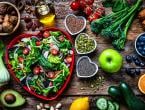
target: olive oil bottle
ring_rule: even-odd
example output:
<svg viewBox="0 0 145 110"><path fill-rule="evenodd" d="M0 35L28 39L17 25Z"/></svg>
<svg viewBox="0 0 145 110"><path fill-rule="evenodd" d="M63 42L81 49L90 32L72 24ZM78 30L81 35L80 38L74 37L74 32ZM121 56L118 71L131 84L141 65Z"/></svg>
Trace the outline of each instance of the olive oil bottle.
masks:
<svg viewBox="0 0 145 110"><path fill-rule="evenodd" d="M48 1L47 2L42 0L38 1L36 4L35 11L36 15L39 20L40 24L41 23L46 27L53 27L55 24L55 18L56 14L55 16L55 11L53 3Z"/></svg>

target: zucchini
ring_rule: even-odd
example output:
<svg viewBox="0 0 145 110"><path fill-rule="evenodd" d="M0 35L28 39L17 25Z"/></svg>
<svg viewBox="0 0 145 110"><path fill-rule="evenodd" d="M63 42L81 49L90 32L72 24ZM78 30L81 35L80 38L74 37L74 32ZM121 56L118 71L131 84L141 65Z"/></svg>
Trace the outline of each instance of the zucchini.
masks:
<svg viewBox="0 0 145 110"><path fill-rule="evenodd" d="M106 110L107 108L107 104L108 106L107 101L105 98L99 98L96 102L97 108L100 110Z"/></svg>
<svg viewBox="0 0 145 110"><path fill-rule="evenodd" d="M106 110L116 110L115 106L114 105L111 101L108 100L108 109Z"/></svg>
<svg viewBox="0 0 145 110"><path fill-rule="evenodd" d="M115 110L120 110L120 107L118 103L117 102L113 102L114 106L115 106Z"/></svg>
<svg viewBox="0 0 145 110"><path fill-rule="evenodd" d="M119 102L122 101L123 101L123 96L119 87L115 86L110 86L108 90L108 94L115 100Z"/></svg>
<svg viewBox="0 0 145 110"><path fill-rule="evenodd" d="M128 106L129 110L145 110L145 103L140 99L136 97L136 96L128 84L124 82L121 82L119 86L124 98L126 103Z"/></svg>

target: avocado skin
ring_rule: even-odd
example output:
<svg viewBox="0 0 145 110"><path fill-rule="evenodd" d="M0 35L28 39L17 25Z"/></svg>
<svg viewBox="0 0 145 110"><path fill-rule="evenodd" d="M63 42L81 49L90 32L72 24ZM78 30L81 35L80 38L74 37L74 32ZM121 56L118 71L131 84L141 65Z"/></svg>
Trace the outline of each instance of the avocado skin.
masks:
<svg viewBox="0 0 145 110"><path fill-rule="evenodd" d="M3 91L0 96L0 102L6 107L10 107L8 108L23 106L21 105L25 104L26 100L23 98L21 94L14 90L9 89L4 91ZM6 103L5 99L4 99L7 94L12 94L16 97L16 101L14 103L10 104Z"/></svg>

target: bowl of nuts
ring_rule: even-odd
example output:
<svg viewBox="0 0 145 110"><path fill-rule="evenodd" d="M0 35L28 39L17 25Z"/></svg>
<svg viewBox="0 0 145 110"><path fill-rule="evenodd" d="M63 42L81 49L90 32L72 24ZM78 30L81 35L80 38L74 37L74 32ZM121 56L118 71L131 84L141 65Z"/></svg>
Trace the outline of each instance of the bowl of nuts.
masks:
<svg viewBox="0 0 145 110"><path fill-rule="evenodd" d="M18 27L20 23L20 13L18 9L17 10L16 6L11 3L7 2L0 2L0 36L9 35L16 31L16 30Z"/></svg>

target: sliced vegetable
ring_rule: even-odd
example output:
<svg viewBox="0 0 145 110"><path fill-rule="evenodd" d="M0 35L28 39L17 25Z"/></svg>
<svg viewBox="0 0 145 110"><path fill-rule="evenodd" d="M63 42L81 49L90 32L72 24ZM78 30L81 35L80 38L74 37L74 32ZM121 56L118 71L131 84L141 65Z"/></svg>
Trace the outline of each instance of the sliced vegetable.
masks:
<svg viewBox="0 0 145 110"><path fill-rule="evenodd" d="M115 106L115 110L120 110L120 107L118 103L117 102L113 102L114 106Z"/></svg>
<svg viewBox="0 0 145 110"><path fill-rule="evenodd" d="M96 103L98 109L101 110L106 110L108 106L107 101L105 98L99 98Z"/></svg>
<svg viewBox="0 0 145 110"><path fill-rule="evenodd" d="M110 101L108 99L108 106L107 110L116 110L114 104Z"/></svg>
<svg viewBox="0 0 145 110"><path fill-rule="evenodd" d="M29 49L27 48L26 47L23 51L24 56L25 55L29 54Z"/></svg>
<svg viewBox="0 0 145 110"><path fill-rule="evenodd" d="M58 54L58 50L56 49L51 49L51 54L53 55L57 55Z"/></svg>

